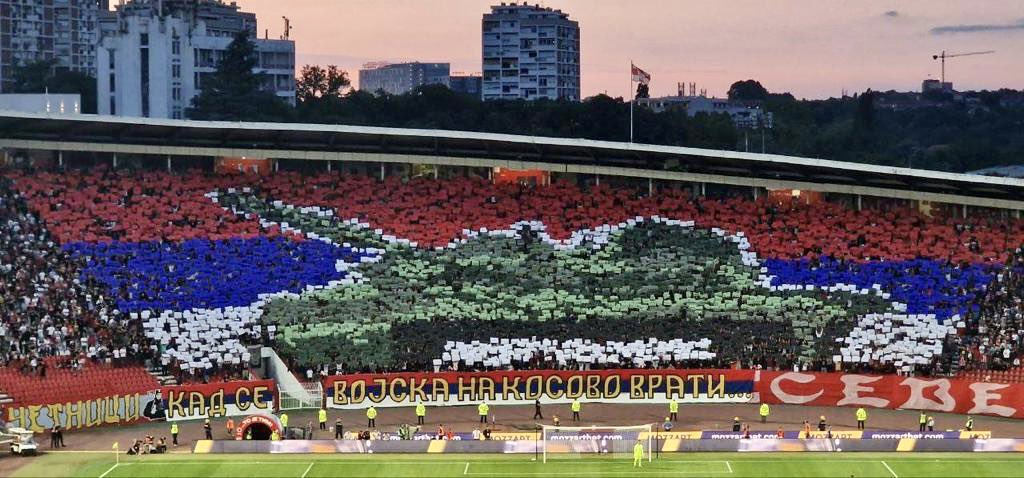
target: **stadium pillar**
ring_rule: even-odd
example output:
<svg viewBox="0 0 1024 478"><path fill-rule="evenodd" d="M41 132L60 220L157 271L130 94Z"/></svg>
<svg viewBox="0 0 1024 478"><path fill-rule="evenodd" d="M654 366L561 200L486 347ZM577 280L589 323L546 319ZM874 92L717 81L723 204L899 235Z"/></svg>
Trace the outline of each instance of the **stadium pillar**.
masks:
<svg viewBox="0 0 1024 478"><path fill-rule="evenodd" d="M279 160L275 159L274 162L274 173L279 172Z"/></svg>
<svg viewBox="0 0 1024 478"><path fill-rule="evenodd" d="M862 197L861 195L857 195L857 211L861 211L862 209Z"/></svg>
<svg viewBox="0 0 1024 478"><path fill-rule="evenodd" d="M963 219L967 219L968 215L968 207L965 203L963 206L962 204L962 213Z"/></svg>
<svg viewBox="0 0 1024 478"><path fill-rule="evenodd" d="M380 180L382 183L385 179L385 164L382 162L380 165Z"/></svg>
<svg viewBox="0 0 1024 478"><path fill-rule="evenodd" d="M600 177L599 175L595 175L595 184L596 186L600 186Z"/></svg>
<svg viewBox="0 0 1024 478"><path fill-rule="evenodd" d="M648 193L649 197L652 196L654 191L653 180L652 178L648 178Z"/></svg>
<svg viewBox="0 0 1024 478"><path fill-rule="evenodd" d="M702 196L706 196L706 183L702 183L704 182L700 183L700 195Z"/></svg>
<svg viewBox="0 0 1024 478"><path fill-rule="evenodd" d="M487 168L487 173L488 181L494 182L493 181L493 168Z"/></svg>
<svg viewBox="0 0 1024 478"><path fill-rule="evenodd" d="M166 168L168 172L171 172L172 168L172 162L171 157L169 154L166 158Z"/></svg>
<svg viewBox="0 0 1024 478"><path fill-rule="evenodd" d="M63 167L63 153L62 151L58 151L58 165L61 167Z"/></svg>
<svg viewBox="0 0 1024 478"><path fill-rule="evenodd" d="M332 171L332 161L328 160L327 163L327 171L330 172Z"/></svg>
<svg viewBox="0 0 1024 478"><path fill-rule="evenodd" d="M112 163L113 169L116 169L118 165L118 157L116 153L114 153L112 159Z"/></svg>
<svg viewBox="0 0 1024 478"><path fill-rule="evenodd" d="M759 191L757 187L753 187L753 199L756 201L759 197Z"/></svg>

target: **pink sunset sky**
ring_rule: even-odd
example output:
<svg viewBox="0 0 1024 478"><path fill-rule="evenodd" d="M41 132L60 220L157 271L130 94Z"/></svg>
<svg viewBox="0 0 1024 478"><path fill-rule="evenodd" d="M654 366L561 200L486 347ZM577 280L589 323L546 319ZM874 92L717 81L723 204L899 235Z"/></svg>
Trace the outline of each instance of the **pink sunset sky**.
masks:
<svg viewBox="0 0 1024 478"><path fill-rule="evenodd" d="M754 77L774 92L790 91L797 97L824 98L864 90L918 90L923 79L939 76L939 63L930 57L944 49L952 53L996 49L996 54L947 60L947 78L958 90L1024 88L1024 0L548 0L542 5L563 10L581 25L583 97L605 92L615 97L627 94L630 59L652 74L651 95L675 94L677 81L694 82L710 95L723 96L733 81ZM481 15L497 2L470 0L237 0L242 9L257 13L262 37L266 28L274 39L283 33L283 14L291 18L298 64L336 64L349 72L354 84L361 64L371 61L451 62L453 72L481 71Z"/></svg>

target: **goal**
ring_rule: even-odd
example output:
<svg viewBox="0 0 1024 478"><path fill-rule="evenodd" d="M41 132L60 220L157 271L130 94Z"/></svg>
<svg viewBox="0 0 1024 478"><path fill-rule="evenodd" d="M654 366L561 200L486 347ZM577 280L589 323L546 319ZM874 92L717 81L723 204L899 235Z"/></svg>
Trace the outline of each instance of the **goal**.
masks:
<svg viewBox="0 0 1024 478"><path fill-rule="evenodd" d="M653 453L653 436L651 424L628 426L601 426L579 427L542 425L541 446L544 464L550 459L563 457L570 458L585 454L597 454L620 458L632 458L635 444L639 441L644 449L644 458L648 461L652 461Z"/></svg>

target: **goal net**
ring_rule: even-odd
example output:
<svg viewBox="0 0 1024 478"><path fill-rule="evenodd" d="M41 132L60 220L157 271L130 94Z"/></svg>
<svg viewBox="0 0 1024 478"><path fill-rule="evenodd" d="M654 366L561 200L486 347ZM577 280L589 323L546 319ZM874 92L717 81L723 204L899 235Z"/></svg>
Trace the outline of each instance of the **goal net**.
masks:
<svg viewBox="0 0 1024 478"><path fill-rule="evenodd" d="M579 427L542 425L542 441L541 446L544 464L550 459L563 458L571 458L586 454L596 454L620 458L632 459L635 445L639 442L642 446L644 459L651 462L653 455L653 436L651 424L630 426L601 426Z"/></svg>

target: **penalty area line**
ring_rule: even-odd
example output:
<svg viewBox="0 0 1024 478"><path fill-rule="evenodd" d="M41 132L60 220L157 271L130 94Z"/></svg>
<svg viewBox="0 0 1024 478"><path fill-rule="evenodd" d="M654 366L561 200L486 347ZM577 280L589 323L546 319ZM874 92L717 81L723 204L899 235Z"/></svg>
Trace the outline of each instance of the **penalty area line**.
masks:
<svg viewBox="0 0 1024 478"><path fill-rule="evenodd" d="M889 472L892 476L892 478L898 478L898 476L895 472L886 462L887 461L880 461L883 465Z"/></svg>
<svg viewBox="0 0 1024 478"><path fill-rule="evenodd" d="M306 469L305 470L302 474L300 478L306 478L309 472L312 468L314 466L315 462L310 462Z"/></svg>
<svg viewBox="0 0 1024 478"><path fill-rule="evenodd" d="M107 475L120 466L120 463L116 463L113 465L102 474L97 478L105 478Z"/></svg>

